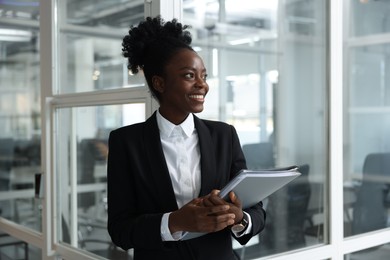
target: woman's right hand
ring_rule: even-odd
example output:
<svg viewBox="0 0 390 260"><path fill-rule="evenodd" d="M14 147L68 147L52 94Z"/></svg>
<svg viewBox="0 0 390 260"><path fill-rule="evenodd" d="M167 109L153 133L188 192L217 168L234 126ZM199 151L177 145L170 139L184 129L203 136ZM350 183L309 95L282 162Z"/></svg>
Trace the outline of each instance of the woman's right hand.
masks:
<svg viewBox="0 0 390 260"><path fill-rule="evenodd" d="M207 233L219 231L229 226L234 224L235 215L229 212L230 206L226 204L224 205L218 205L207 207L204 206L202 202L203 198L196 198L191 201L178 210L171 213L169 219L169 228L172 234L179 231L200 232Z"/></svg>

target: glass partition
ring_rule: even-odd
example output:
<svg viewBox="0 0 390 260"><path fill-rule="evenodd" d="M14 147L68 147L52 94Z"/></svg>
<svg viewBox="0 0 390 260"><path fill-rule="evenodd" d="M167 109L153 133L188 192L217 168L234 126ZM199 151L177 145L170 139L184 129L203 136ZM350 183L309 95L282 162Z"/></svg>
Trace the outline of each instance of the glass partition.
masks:
<svg viewBox="0 0 390 260"><path fill-rule="evenodd" d="M348 3L349 8L348 9L351 15L350 17L349 24L348 33L349 37L367 36L381 34L390 32L390 21L387 14L390 10L388 1L376 1L362 0L358 1L354 0L349 0Z"/></svg>
<svg viewBox="0 0 390 260"><path fill-rule="evenodd" d="M11 19L15 19L21 21L21 22L25 21L32 22L30 21L37 22L39 21L39 7L40 1L38 0L34 0L36 1L30 0L32 1L1 1L0 4L0 18Z"/></svg>
<svg viewBox="0 0 390 260"><path fill-rule="evenodd" d="M112 243L107 231L107 205L106 182L106 162L108 150L108 137L111 130L126 125L140 122L145 120L145 103L134 103L132 104L66 108L57 109L56 116L57 128L56 143L56 161L57 197L58 214L57 223L59 233L58 240L84 250L112 259L109 254L128 255L124 251L116 248Z"/></svg>
<svg viewBox="0 0 390 260"><path fill-rule="evenodd" d="M34 174L41 172L41 121L39 51L39 34L37 29L32 29L26 26L1 26L0 35L0 146L0 216L36 230L41 230L40 204L34 200ZM14 11L19 15L19 10L25 8L5 4L0 6L0 14L5 16L6 10Z"/></svg>
<svg viewBox="0 0 390 260"><path fill-rule="evenodd" d="M107 89L115 89L127 87L134 87L145 86L144 80L141 73L136 75L129 74L126 61L122 55L122 39L132 25L138 24L144 17L143 11L144 7L144 1L125 1L121 0L109 1L94 1L88 0L78 1L66 0L59 2L59 39L58 44L59 50L58 54L59 58L59 71L60 81L59 88L53 91L58 94L69 93L86 92Z"/></svg>
<svg viewBox="0 0 390 260"><path fill-rule="evenodd" d="M67 24L82 26L94 27L96 30L101 29L107 30L114 29L123 29L127 30L130 25L137 23L144 18L144 0L112 0L108 1L104 0L67 0L60 3L64 8L61 12L66 12L64 19Z"/></svg>
<svg viewBox="0 0 390 260"><path fill-rule="evenodd" d="M267 214L267 226L260 236L253 237L244 248L234 242L234 247L242 259L252 259L302 248L312 245L327 243L328 221L328 210L326 206L328 169L327 94L327 5L326 1L242 1L238 2L233 0L200 2L189 0L184 0L183 23L192 25L193 45L205 61L209 76L208 81L210 88L205 104L205 109L199 116L203 118L224 121L234 125L237 130L249 168L256 169L279 167L295 164L299 166L302 176L264 201Z"/></svg>
<svg viewBox="0 0 390 260"><path fill-rule="evenodd" d="M121 41L118 39L111 39L95 37L87 37L82 35L68 34L64 34L60 36L65 40L59 44L65 49L59 48L62 50L60 54L61 58L59 63L60 71L60 76L61 82L59 92L64 93L84 92L95 91L105 89L111 89L127 87L134 87L145 86L143 77L141 73L135 75L129 74L126 61L123 57L121 51Z"/></svg>
<svg viewBox="0 0 390 260"><path fill-rule="evenodd" d="M42 259L42 250L34 246L23 241L17 239L5 233L0 232L0 259L24 259L37 260Z"/></svg>
<svg viewBox="0 0 390 260"><path fill-rule="evenodd" d="M386 259L389 257L390 253L390 244L386 244L364 250L363 250L349 254L344 257L345 260L363 260L361 259L368 260Z"/></svg>
<svg viewBox="0 0 390 260"><path fill-rule="evenodd" d="M390 73L389 66L390 42L383 33L388 32L390 28L386 14L390 7L390 3L381 1L350 1L350 14L346 55L346 81L344 93L345 99L344 121L345 135L345 153L344 192L346 196L344 202L344 209L346 216L345 236L349 236L383 229L390 226L390 139L388 134L390 130ZM373 37L367 42L358 36ZM370 21L363 26L361 17Z"/></svg>

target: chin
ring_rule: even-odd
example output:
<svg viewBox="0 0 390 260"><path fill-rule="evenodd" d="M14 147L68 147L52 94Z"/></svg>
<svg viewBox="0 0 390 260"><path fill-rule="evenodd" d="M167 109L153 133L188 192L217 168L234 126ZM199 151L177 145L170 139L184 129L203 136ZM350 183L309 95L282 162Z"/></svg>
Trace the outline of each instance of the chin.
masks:
<svg viewBox="0 0 390 260"><path fill-rule="evenodd" d="M192 113L199 113L203 111L204 110L202 106L201 108L196 108L192 110Z"/></svg>

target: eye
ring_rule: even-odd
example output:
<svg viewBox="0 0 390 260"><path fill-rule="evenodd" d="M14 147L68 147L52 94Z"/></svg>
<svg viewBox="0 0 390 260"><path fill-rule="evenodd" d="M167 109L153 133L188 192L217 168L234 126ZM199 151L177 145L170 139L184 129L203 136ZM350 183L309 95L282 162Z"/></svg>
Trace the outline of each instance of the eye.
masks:
<svg viewBox="0 0 390 260"><path fill-rule="evenodd" d="M193 79L194 78L194 74L192 73L187 73L183 76L188 79Z"/></svg>
<svg viewBox="0 0 390 260"><path fill-rule="evenodd" d="M205 82L206 81L208 76L208 74L204 74L202 78Z"/></svg>

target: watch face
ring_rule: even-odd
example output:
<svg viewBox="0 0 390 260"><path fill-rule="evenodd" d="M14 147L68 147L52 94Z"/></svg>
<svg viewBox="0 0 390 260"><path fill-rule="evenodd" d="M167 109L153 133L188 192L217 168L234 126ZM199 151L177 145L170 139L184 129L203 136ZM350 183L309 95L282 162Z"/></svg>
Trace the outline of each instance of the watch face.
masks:
<svg viewBox="0 0 390 260"><path fill-rule="evenodd" d="M245 228L245 226L241 224L237 224L233 226L232 229L233 232L240 232L244 230Z"/></svg>

